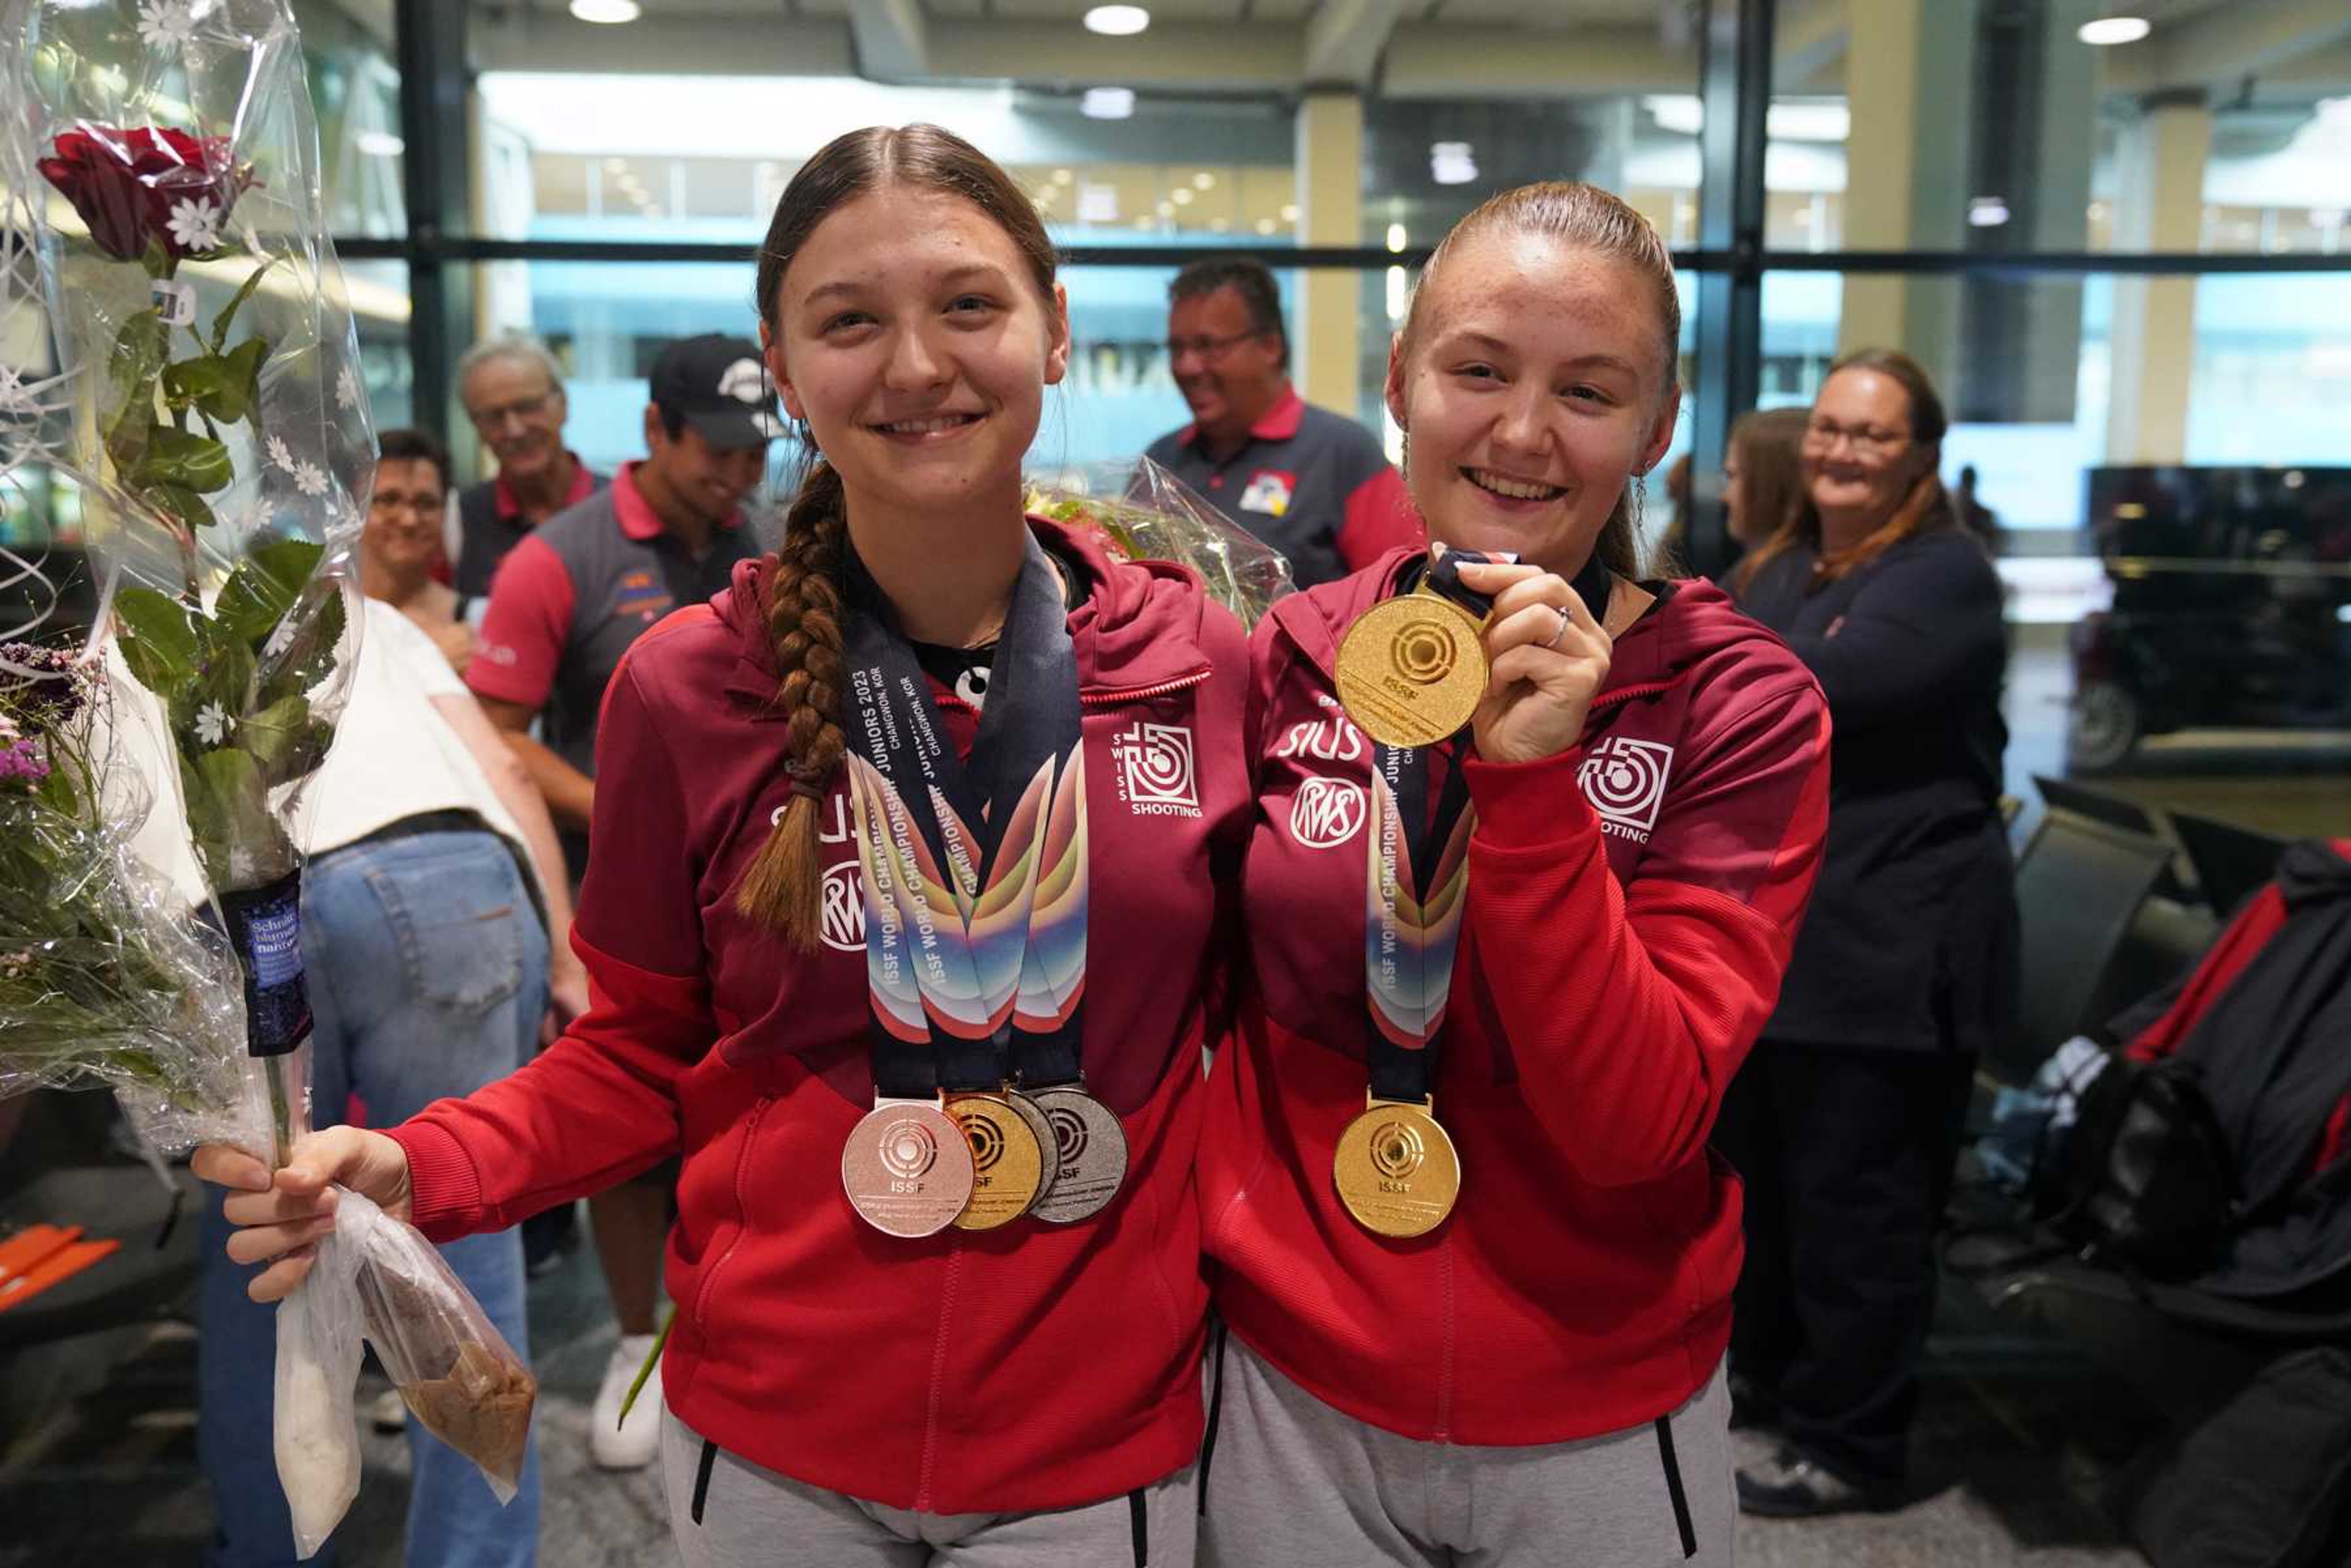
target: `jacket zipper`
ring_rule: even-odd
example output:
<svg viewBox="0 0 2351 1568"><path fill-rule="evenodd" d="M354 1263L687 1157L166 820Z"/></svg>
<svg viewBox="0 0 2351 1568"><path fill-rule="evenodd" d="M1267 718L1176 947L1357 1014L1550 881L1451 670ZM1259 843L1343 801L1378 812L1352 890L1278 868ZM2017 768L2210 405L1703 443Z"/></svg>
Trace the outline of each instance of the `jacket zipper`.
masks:
<svg viewBox="0 0 2351 1568"><path fill-rule="evenodd" d="M1209 679L1213 672L1212 666L1204 666L1183 676L1144 686L1117 688L1082 688L1078 698L1081 704L1100 706L1147 700L1198 685Z"/></svg>
<svg viewBox="0 0 2351 1568"><path fill-rule="evenodd" d="M738 1234L712 1264L695 1295L695 1315L698 1327L708 1335L708 1302L719 1275L748 1233L744 1194L744 1177L759 1124L774 1101L774 1095L762 1095L756 1101L747 1123L743 1145L738 1155L734 1180L734 1195L737 1202Z"/></svg>

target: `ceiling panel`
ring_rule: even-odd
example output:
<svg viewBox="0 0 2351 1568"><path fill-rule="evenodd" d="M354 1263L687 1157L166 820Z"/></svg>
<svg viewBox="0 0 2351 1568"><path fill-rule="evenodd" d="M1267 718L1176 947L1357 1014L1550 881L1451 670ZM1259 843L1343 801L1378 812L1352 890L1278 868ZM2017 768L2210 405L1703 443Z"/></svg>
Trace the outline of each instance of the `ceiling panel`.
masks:
<svg viewBox="0 0 2351 1568"><path fill-rule="evenodd" d="M1141 0L1156 21L1236 21L1242 11L1241 0ZM1009 19L1035 20L1054 19L1078 23L1098 0L995 0L996 15Z"/></svg>

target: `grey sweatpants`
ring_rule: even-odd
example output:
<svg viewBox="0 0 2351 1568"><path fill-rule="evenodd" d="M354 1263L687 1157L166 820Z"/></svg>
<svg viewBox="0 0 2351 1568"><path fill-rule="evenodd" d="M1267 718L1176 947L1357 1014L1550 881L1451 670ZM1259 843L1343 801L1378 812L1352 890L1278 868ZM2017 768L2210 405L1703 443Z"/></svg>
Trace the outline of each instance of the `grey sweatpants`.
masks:
<svg viewBox="0 0 2351 1568"><path fill-rule="evenodd" d="M1194 1466L1128 1495L1078 1508L1045 1512L939 1515L887 1507L808 1485L716 1448L664 1409L661 1449L664 1487L674 1533L684 1568L1193 1568L1197 1519Z"/></svg>
<svg viewBox="0 0 2351 1568"><path fill-rule="evenodd" d="M1669 1416L1670 1446L1654 1423L1580 1441L1543 1446L1485 1448L1411 1440L1345 1416L1290 1381L1237 1338L1226 1334L1221 1354L1222 1385L1204 1475L1200 1560L1205 1568L1728 1568L1733 1560L1734 1493L1726 1377L1720 1366L1700 1392Z"/></svg>

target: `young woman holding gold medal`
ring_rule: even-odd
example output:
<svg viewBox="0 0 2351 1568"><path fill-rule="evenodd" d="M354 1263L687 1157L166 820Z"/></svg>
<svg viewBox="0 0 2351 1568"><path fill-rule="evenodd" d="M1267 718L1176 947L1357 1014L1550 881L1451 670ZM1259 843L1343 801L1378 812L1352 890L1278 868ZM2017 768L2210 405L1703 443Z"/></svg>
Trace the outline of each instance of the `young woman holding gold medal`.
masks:
<svg viewBox="0 0 2351 1568"><path fill-rule="evenodd" d="M669 1243L664 1467L676 1539L688 1565L1190 1563L1206 1301L1190 1190L1210 972L1231 949L1218 890L1232 885L1247 829L1243 634L1181 569L1115 564L1079 537L1023 516L1021 466L1070 347L1050 242L1020 189L967 142L920 126L851 133L805 164L780 200L758 273L764 345L782 400L823 455L792 506L778 555L739 568L730 591L647 632L613 681L601 727L594 843L576 924L596 1003L560 1042L511 1079L382 1133L321 1133L277 1176L214 1149L201 1168L229 1186L240 1260L277 1257L255 1293L292 1290L340 1180L442 1237L490 1228L683 1151L679 1218Z"/></svg>
<svg viewBox="0 0 2351 1568"><path fill-rule="evenodd" d="M1277 603L1253 637L1249 741L1259 808L1242 885L1251 960L1234 1041L1214 1066L1200 1171L1204 1231L1223 1322L1202 1478L1203 1561L1221 1564L1653 1564L1730 1562L1733 1503L1722 1359L1740 1254L1738 1184L1706 1149L1719 1095L1771 1010L1817 862L1824 824L1828 725L1820 691L1803 667L1709 583L1637 580L1630 490L1667 449L1677 413L1677 302L1668 255L1643 218L1592 186L1550 183L1500 194L1462 222L1432 258L1392 353L1386 397L1409 442L1407 479L1433 544Z"/></svg>

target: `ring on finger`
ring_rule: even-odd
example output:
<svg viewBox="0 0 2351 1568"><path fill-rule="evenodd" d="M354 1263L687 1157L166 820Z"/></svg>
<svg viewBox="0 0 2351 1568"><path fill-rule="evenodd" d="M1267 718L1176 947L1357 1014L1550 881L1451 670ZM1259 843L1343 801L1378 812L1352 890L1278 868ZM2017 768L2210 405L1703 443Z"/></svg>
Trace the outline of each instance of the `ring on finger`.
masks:
<svg viewBox="0 0 2351 1568"><path fill-rule="evenodd" d="M1559 615L1560 624L1552 638L1543 644L1544 648L1555 650L1573 623L1570 616L1563 612L1555 610L1555 613Z"/></svg>

